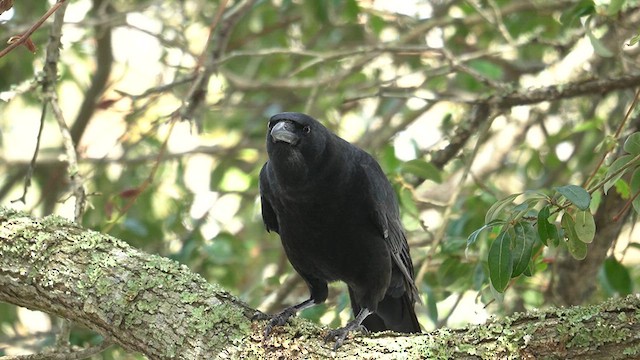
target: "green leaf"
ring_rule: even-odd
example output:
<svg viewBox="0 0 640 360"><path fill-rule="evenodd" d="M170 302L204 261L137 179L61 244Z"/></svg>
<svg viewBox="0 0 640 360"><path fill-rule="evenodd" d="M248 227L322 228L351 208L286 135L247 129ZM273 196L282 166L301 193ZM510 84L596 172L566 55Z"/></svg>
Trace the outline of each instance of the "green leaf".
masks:
<svg viewBox="0 0 640 360"><path fill-rule="evenodd" d="M579 240L585 243L591 243L595 236L596 227L593 215L588 211L577 211L575 219L575 231L577 236Z"/></svg>
<svg viewBox="0 0 640 360"><path fill-rule="evenodd" d="M402 187L399 192L399 202L403 209L407 211L407 213L413 216L418 216L419 212L414 199L412 192Z"/></svg>
<svg viewBox="0 0 640 360"><path fill-rule="evenodd" d="M582 260L586 258L587 252L587 246L584 242L580 241L576 233L575 226L575 222L569 213L565 212L561 220L561 225L565 231L565 235L567 238L567 247L570 253L574 258L578 260Z"/></svg>
<svg viewBox="0 0 640 360"><path fill-rule="evenodd" d="M559 238L558 231L555 225L550 223L547 219L550 215L549 205L545 206L539 211L537 221L537 228L539 237L542 242L545 246L549 246L547 240L551 240L553 244L556 248L559 242Z"/></svg>
<svg viewBox="0 0 640 360"><path fill-rule="evenodd" d="M373 14L369 14L369 24L376 35L380 35L380 34L384 29L386 25L386 23L382 17Z"/></svg>
<svg viewBox="0 0 640 360"><path fill-rule="evenodd" d="M622 7L626 1L627 0L610 0L609 6L608 6L606 10L606 14L609 16L613 16L617 14L621 11Z"/></svg>
<svg viewBox="0 0 640 360"><path fill-rule="evenodd" d="M640 132L636 132L632 134L624 141L624 143L623 147L625 151L632 155L639 155L640 153Z"/></svg>
<svg viewBox="0 0 640 360"><path fill-rule="evenodd" d="M632 193L634 197L632 203L633 207L636 212L636 213L640 214L640 194L639 196L640 190L640 168L639 168L634 171L630 181L630 186Z"/></svg>
<svg viewBox="0 0 640 360"><path fill-rule="evenodd" d="M487 212L485 218L485 223L489 223L497 218L500 214L504 208L512 204L513 200L522 193L516 193L494 203Z"/></svg>
<svg viewBox="0 0 640 360"><path fill-rule="evenodd" d="M586 36L587 35L593 48L595 53L602 57L612 57L614 54L602 43L600 39L598 39L592 31L591 24L592 18L594 17L590 16L585 23Z"/></svg>
<svg viewBox="0 0 640 360"><path fill-rule="evenodd" d="M634 157L628 154L619 157L610 165L604 177L608 177L615 173L627 164ZM622 172L609 180L604 184L603 189L606 196L608 191L611 187L615 185L616 181L621 178L625 174Z"/></svg>
<svg viewBox="0 0 640 360"><path fill-rule="evenodd" d="M409 173L414 175L420 178L425 179L431 180L437 183L441 183L442 181L441 172L432 164L423 160L419 159L415 159L403 163L400 168L401 173Z"/></svg>
<svg viewBox="0 0 640 360"><path fill-rule="evenodd" d="M385 145L380 152L377 158L381 166L386 173L393 172L401 166L401 161L396 157L395 152L395 148L390 145Z"/></svg>
<svg viewBox="0 0 640 360"><path fill-rule="evenodd" d="M560 17L560 22L566 26L570 26L581 17L589 15L595 13L595 6L593 0L582 0L567 11L563 11Z"/></svg>
<svg viewBox="0 0 640 360"><path fill-rule="evenodd" d="M357 18L360 13L361 10L356 0L349 0L344 2L344 14L347 20L352 21L357 21Z"/></svg>
<svg viewBox="0 0 640 360"><path fill-rule="evenodd" d="M625 140L624 146L623 144L623 149L628 153L635 156L640 154L640 132L636 132L632 134Z"/></svg>
<svg viewBox="0 0 640 360"><path fill-rule="evenodd" d="M522 221L515 224L513 229L514 231L514 238L513 236L514 247L512 253L513 261L511 278L516 277L522 274L528 267L532 258L532 249L538 237L530 222Z"/></svg>
<svg viewBox="0 0 640 360"><path fill-rule="evenodd" d="M513 223L513 222L520 221L523 217L531 214L535 207L541 200L537 198L526 198L522 203L517 205L513 208L509 217L509 221Z"/></svg>
<svg viewBox="0 0 640 360"><path fill-rule="evenodd" d="M565 185L554 189L562 195L569 201L581 210L585 210L588 209L591 198L588 192L583 188L579 186L573 185Z"/></svg>
<svg viewBox="0 0 640 360"><path fill-rule="evenodd" d="M489 228L496 226L504 225L506 223L504 220L496 219L484 225L478 229L471 233L467 239L467 248L468 248L475 243L477 239L481 232Z"/></svg>
<svg viewBox="0 0 640 360"><path fill-rule="evenodd" d="M617 292L621 295L627 295L633 293L633 286L631 278L628 269L613 257L610 257L605 260L603 265L604 273L607 282L613 290Z"/></svg>
<svg viewBox="0 0 640 360"><path fill-rule="evenodd" d="M511 277L512 269L512 256L510 248L511 239L508 231L503 230L493 242L489 250L488 257L489 276L492 284L496 291L502 293L506 288Z"/></svg>
<svg viewBox="0 0 640 360"><path fill-rule="evenodd" d="M623 179L621 178L616 181L615 186L614 186L616 191L620 196L621 198L626 200L629 199L630 195L630 185Z"/></svg>
<svg viewBox="0 0 640 360"><path fill-rule="evenodd" d="M423 285L421 288L426 294L427 299L426 303L427 313L428 316L432 322L437 323L438 321L438 315L437 302L431 287L427 285Z"/></svg>
<svg viewBox="0 0 640 360"><path fill-rule="evenodd" d="M479 73L490 79L498 80L502 79L504 75L504 71L502 67L497 65L493 62L484 60L476 60L475 61L471 61L468 65Z"/></svg>
<svg viewBox="0 0 640 360"><path fill-rule="evenodd" d="M632 37L629 41L627 45L629 46L633 46L634 45L640 41L640 34L636 34L636 35Z"/></svg>

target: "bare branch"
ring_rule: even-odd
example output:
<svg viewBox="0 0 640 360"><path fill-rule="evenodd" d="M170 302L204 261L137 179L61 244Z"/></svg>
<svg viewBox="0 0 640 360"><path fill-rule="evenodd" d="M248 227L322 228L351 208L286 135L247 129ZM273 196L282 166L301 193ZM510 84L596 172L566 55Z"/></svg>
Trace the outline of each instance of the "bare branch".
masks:
<svg viewBox="0 0 640 360"><path fill-rule="evenodd" d="M31 34L33 34L37 29L41 27L43 23L65 3L65 0L58 0L42 17L25 32L18 37L8 46L4 49L0 51L0 58L4 56L19 46L27 42L30 38Z"/></svg>

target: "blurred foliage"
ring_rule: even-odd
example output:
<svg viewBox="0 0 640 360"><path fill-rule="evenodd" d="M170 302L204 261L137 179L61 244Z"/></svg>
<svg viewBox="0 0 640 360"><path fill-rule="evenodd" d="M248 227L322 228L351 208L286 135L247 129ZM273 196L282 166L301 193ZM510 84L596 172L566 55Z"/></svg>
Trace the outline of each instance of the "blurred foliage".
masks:
<svg viewBox="0 0 640 360"><path fill-rule="evenodd" d="M272 312L309 296L287 262L276 234L266 234L260 215L257 176L266 158L263 141L268 117L283 110L309 113L340 135L366 149L378 159L396 188L424 302L418 314L425 329L458 325L487 316L555 304L547 294L560 270L553 264L566 253L583 259L596 230L586 230L606 192L616 192L633 206L617 220L626 222L595 279L601 286L591 301L632 293L638 280L638 232L634 227L640 206L639 123L633 88L586 93L574 98L549 98L509 108L494 108L484 121L472 122L474 104L546 87L638 73L638 2L633 0L477 1L353 1L229 1L218 22L220 1L189 0L180 2L80 0L69 3L59 66L58 92L67 123L74 124L96 69L102 31L111 32L114 58L106 87L90 100L92 115L77 146L82 177L90 197L81 225L112 234L143 250L174 258L255 307ZM2 203L44 215L53 212L73 217L74 202L69 191L60 132L52 116L46 118L41 148L24 204L10 202L22 195L24 178L35 146L41 106L39 90L48 23L31 37L39 48L35 55L20 47L0 60L0 196ZM38 350L29 339L26 316L14 307L0 303L0 354L11 348ZM18 4L0 19L2 39L23 32L45 12L50 2L37 0ZM340 284L334 284L327 304L306 310L301 316L336 327L351 316L346 292ZM204 99L191 118L176 121L172 115L194 99L192 89L200 64L212 68ZM74 328L72 342L81 346L99 341L97 335ZM454 143L462 147L438 165L431 163L438 151ZM117 348L104 356L116 358L134 357Z"/></svg>

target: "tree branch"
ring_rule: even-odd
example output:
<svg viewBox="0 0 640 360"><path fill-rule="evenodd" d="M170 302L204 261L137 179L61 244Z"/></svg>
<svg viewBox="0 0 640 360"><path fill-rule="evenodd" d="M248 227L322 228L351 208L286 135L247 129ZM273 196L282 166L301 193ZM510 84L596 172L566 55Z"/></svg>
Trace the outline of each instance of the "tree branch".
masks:
<svg viewBox="0 0 640 360"><path fill-rule="evenodd" d="M615 78L601 79L592 79L565 84L559 84L537 89L532 89L494 97L488 101L490 104L494 104L501 108L509 108L515 106L532 104L547 101L553 101L586 95L595 95L602 94L617 90L632 88L640 86L640 74L626 75Z"/></svg>
<svg viewBox="0 0 640 360"><path fill-rule="evenodd" d="M37 220L21 212L0 208L0 300L64 317L96 331L129 351L142 353L151 359L181 358L188 359L221 357L238 358L347 358L357 356L361 358L440 358L473 359L510 357L531 359L535 357L570 358L609 358L611 354L635 355L640 348L640 301L638 297L618 299L596 306L549 310L516 315L486 324L457 330L443 329L431 333L405 336L388 332L356 337L335 353L322 340L325 330L304 320L294 318L289 325L279 328L266 341L262 335L264 323L251 321L254 310L221 289L174 261L134 249L121 240L86 229L55 216Z"/></svg>

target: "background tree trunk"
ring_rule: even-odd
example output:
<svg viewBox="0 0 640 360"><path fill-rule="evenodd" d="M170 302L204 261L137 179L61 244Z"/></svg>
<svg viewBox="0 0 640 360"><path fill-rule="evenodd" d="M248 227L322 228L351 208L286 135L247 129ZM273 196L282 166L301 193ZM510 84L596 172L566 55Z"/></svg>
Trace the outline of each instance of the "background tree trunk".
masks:
<svg viewBox="0 0 640 360"><path fill-rule="evenodd" d="M292 320L291 325L277 329L271 337L265 340L262 335L264 323L250 321L255 311L233 296L172 260L144 253L129 246L121 240L79 227L59 217L52 216L37 220L24 213L0 208L0 300L63 317L94 330L113 342L132 352L140 352L152 359L180 358L189 359L239 357L260 358L322 358L330 356L345 358L356 356L363 358L452 358L460 359L501 358L622 358L634 355L640 350L639 298L631 297L594 306L531 312L457 330L444 329L428 334L403 336L391 333L381 333L355 337L334 354L322 340L326 330L299 318Z"/></svg>

